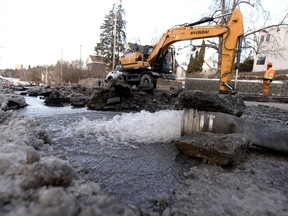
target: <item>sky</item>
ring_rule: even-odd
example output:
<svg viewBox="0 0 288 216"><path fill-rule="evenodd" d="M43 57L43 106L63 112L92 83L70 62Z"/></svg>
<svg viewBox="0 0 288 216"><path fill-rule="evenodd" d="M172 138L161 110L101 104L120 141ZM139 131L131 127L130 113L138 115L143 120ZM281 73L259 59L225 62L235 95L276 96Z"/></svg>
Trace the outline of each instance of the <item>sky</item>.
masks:
<svg viewBox="0 0 288 216"><path fill-rule="evenodd" d="M79 60L86 61L89 55L93 55L96 43L99 42L99 36L101 32L100 27L105 17L113 7L113 4L119 4L119 0L107 0L103 1L91 0L0 0L0 69L4 69L9 68L14 69L16 64L22 64L26 69L29 65L31 66L56 64L61 58L66 61ZM122 0L122 5L126 13L123 19L127 21L126 30L127 42L136 42L142 44L152 44L167 30L177 24L187 23L197 21L204 16L213 0L180 0L176 1L162 0L146 0L141 2L133 0ZM288 4L287 0L262 0L264 6L270 11L273 5L274 18L277 18L285 12L288 8Z"/></svg>

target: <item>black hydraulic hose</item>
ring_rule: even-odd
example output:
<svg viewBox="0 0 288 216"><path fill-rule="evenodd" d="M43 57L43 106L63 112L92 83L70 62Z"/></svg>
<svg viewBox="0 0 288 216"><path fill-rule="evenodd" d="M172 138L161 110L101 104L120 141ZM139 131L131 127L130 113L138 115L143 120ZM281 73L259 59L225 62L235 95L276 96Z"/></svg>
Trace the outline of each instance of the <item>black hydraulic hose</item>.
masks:
<svg viewBox="0 0 288 216"><path fill-rule="evenodd" d="M186 27L198 25L206 22L210 22L214 20L214 18L212 17L206 17L198 21L192 23L186 24L185 25Z"/></svg>
<svg viewBox="0 0 288 216"><path fill-rule="evenodd" d="M251 140L252 141L252 145L265 148L270 149L277 151L288 153L288 131L280 128L277 128L266 125L260 125L254 122L248 122L248 120L245 124L244 130L244 134L248 136Z"/></svg>

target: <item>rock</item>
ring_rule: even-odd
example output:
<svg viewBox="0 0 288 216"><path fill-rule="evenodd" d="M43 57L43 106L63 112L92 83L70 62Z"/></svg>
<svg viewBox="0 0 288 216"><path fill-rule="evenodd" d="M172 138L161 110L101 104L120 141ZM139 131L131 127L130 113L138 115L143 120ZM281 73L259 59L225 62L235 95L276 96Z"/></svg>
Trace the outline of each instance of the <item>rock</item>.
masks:
<svg viewBox="0 0 288 216"><path fill-rule="evenodd" d="M61 159L48 159L45 161L32 164L32 167L29 168L27 172L28 174L27 178L24 180L21 186L22 188L27 190L28 189L34 188L35 189L44 186L59 186L66 187L70 185L72 181L76 176L75 170L72 167L67 161L59 160Z"/></svg>
<svg viewBox="0 0 288 216"><path fill-rule="evenodd" d="M11 118L14 114L13 111L5 111L1 109L0 110L0 124L8 124Z"/></svg>
<svg viewBox="0 0 288 216"><path fill-rule="evenodd" d="M149 93L153 93L154 89L154 85L151 83L145 84L147 83L143 84L140 84L138 87L139 90L142 91Z"/></svg>
<svg viewBox="0 0 288 216"><path fill-rule="evenodd" d="M245 159L247 155L248 147L250 140L244 137L243 138L243 134L218 134L206 132L200 132L189 135L186 135L174 141L177 148L187 155L204 159L219 165L235 165Z"/></svg>
<svg viewBox="0 0 288 216"><path fill-rule="evenodd" d="M21 213L15 215L71 215L76 215L79 210L75 197L68 193L62 188L57 187L59 188L44 188L39 190L34 196L34 205L31 205L27 206L26 212L21 211Z"/></svg>
<svg viewBox="0 0 288 216"><path fill-rule="evenodd" d="M85 107L90 100L90 98L87 98L89 97L82 95L84 94L76 93L71 93L69 97L70 105L73 107Z"/></svg>
<svg viewBox="0 0 288 216"><path fill-rule="evenodd" d="M107 104L111 104L120 102L121 101L120 97L115 97L107 99Z"/></svg>
<svg viewBox="0 0 288 216"><path fill-rule="evenodd" d="M107 88L96 88L92 94L91 98L87 105L88 108L91 109L100 110L105 109L106 105L107 105L107 101L109 98L113 98L113 97L117 96L115 92L111 89Z"/></svg>
<svg viewBox="0 0 288 216"><path fill-rule="evenodd" d="M81 87L81 85L73 85L75 86L67 87L49 87L51 86L43 87L38 87L30 88L26 93L30 96L40 96L44 97L44 101L46 105L51 106L62 106L69 103L74 107L84 107L89 102L91 94L93 89L89 88Z"/></svg>
<svg viewBox="0 0 288 216"><path fill-rule="evenodd" d="M180 93L178 97L179 100L179 104L177 105L177 109L196 109L200 111L209 111L226 113L240 117L242 115L246 108L246 106L243 100L235 95L227 94L218 94L209 92L194 90L185 90Z"/></svg>
<svg viewBox="0 0 288 216"><path fill-rule="evenodd" d="M80 101L78 102L71 102L71 104L70 105L75 108L84 107L85 107L88 102L86 101Z"/></svg>
<svg viewBox="0 0 288 216"><path fill-rule="evenodd" d="M93 88L83 87L80 85L75 84L68 88L72 93L78 93L82 95L85 95L86 97L90 97L94 90Z"/></svg>
<svg viewBox="0 0 288 216"><path fill-rule="evenodd" d="M27 95L27 91L22 91L24 92L20 92L20 95Z"/></svg>
<svg viewBox="0 0 288 216"><path fill-rule="evenodd" d="M79 195L95 195L100 192L100 185L95 182L89 182L87 183L82 184L78 187L78 191Z"/></svg>
<svg viewBox="0 0 288 216"><path fill-rule="evenodd" d="M48 144L52 142L51 141L50 138L48 134L45 130L41 129L39 129L36 134L36 135L38 139L43 140L44 144Z"/></svg>
<svg viewBox="0 0 288 216"><path fill-rule="evenodd" d="M88 109L103 110L113 110L120 111L133 110L138 109L139 106L135 105L135 101L137 104L137 97L135 97L135 95L132 91L132 87L128 84L121 80L116 79L112 79L114 80L109 81L107 88L96 88L92 94L90 101L87 105Z"/></svg>
<svg viewBox="0 0 288 216"><path fill-rule="evenodd" d="M4 94L6 95L0 94L0 109L4 110L4 111L17 109L25 107L28 105L26 102L24 97L19 95L9 94Z"/></svg>
<svg viewBox="0 0 288 216"><path fill-rule="evenodd" d="M30 96L41 96L48 97L55 89L56 88L52 88L49 86L44 87L40 87L36 86L38 87L33 87L28 89L27 91L27 95Z"/></svg>
<svg viewBox="0 0 288 216"><path fill-rule="evenodd" d="M116 79L111 79L108 84L108 88L112 90L116 93L117 96L122 97L133 97L132 87L129 84L122 80Z"/></svg>
<svg viewBox="0 0 288 216"><path fill-rule="evenodd" d="M73 201L74 201L74 197L71 197L73 196L67 194L67 192L65 192L63 188L55 187L56 188L43 189L39 191L37 195L39 196L39 202L43 207L54 206L58 206L66 202L69 204L74 204ZM69 205L64 205L67 206Z"/></svg>
<svg viewBox="0 0 288 216"><path fill-rule="evenodd" d="M109 81L107 88L96 88L93 93L91 97L90 102L86 105L90 109L101 110L126 111L139 111L144 110L154 112L158 110L165 109L174 109L175 101L175 97L171 97L167 92L159 90L150 91L141 91L135 90L128 84L121 80L114 79L114 80Z"/></svg>
<svg viewBox="0 0 288 216"><path fill-rule="evenodd" d="M69 99L65 96L58 90L56 90L52 91L49 95L49 97L45 97L44 101L46 105L53 106L63 106L63 104L69 102Z"/></svg>
<svg viewBox="0 0 288 216"><path fill-rule="evenodd" d="M18 86L11 86L10 88L14 89L12 90L15 91L25 91L28 89L21 85Z"/></svg>
<svg viewBox="0 0 288 216"><path fill-rule="evenodd" d="M30 96L38 96L38 92L39 92L41 88L39 87L35 87L33 88L29 88L27 91L27 95Z"/></svg>
<svg viewBox="0 0 288 216"><path fill-rule="evenodd" d="M33 164L34 162L38 162L40 160L40 156L39 152L33 149L31 149L27 151L26 154L26 163L29 164Z"/></svg>

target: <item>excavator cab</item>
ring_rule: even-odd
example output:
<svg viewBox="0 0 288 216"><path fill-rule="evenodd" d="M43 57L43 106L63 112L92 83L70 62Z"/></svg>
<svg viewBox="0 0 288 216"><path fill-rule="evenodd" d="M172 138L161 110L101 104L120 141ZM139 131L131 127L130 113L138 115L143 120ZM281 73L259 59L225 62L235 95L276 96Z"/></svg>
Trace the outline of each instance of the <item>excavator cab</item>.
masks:
<svg viewBox="0 0 288 216"><path fill-rule="evenodd" d="M159 56L151 66L153 71L161 71L162 73L166 73L170 74L174 72L175 72L175 65L176 61L175 56L175 48L172 46L170 46L167 50L160 55Z"/></svg>

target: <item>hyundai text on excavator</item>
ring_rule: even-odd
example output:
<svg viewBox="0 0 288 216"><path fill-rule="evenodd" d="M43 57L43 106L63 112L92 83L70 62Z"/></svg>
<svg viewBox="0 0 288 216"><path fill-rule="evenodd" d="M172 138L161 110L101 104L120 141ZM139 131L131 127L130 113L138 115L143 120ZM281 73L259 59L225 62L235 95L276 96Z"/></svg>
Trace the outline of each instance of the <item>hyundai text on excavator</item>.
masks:
<svg viewBox="0 0 288 216"><path fill-rule="evenodd" d="M120 58L120 65L118 65L116 70L120 73L122 78L129 83L137 85L142 84L153 84L156 88L156 79L161 78L171 80L175 79L175 73L176 67L175 52L172 45L175 42L187 40L216 37L222 37L221 65L220 70L220 86L219 93L232 93L234 89L231 85L230 81L234 66L236 54L238 62L240 55L241 37L244 32L242 15L240 10L236 9L232 13L226 25L196 26L206 22L212 21L216 18L211 17L203 19L197 22L188 24L179 25L172 28L162 35L158 41L154 46L142 46L135 44L130 44L130 50L128 50Z"/></svg>

